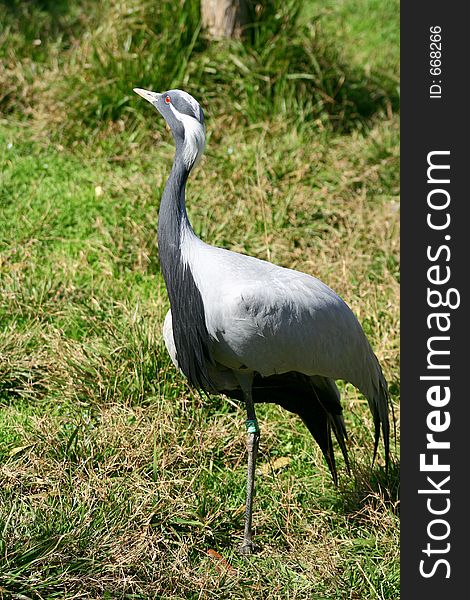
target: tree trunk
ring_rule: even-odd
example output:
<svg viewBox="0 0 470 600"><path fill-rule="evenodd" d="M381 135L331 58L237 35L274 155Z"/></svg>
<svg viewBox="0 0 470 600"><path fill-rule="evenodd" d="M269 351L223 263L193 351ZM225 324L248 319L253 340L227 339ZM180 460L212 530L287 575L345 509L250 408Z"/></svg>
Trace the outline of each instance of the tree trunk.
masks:
<svg viewBox="0 0 470 600"><path fill-rule="evenodd" d="M241 39L244 24L246 25L248 17L247 0L201 0L201 13L203 28L208 32L210 36L216 39L225 38Z"/></svg>

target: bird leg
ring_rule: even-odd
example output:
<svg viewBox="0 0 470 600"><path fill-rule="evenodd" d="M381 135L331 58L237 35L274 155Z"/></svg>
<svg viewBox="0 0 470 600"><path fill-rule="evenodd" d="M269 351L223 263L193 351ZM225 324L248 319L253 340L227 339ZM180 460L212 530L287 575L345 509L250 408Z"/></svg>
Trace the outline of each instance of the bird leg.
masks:
<svg viewBox="0 0 470 600"><path fill-rule="evenodd" d="M251 393L246 395L247 415L246 427L247 425L247 441L248 463L246 498L246 507L244 535L242 544L239 549L240 553L247 555L252 553L255 549L252 539L252 515L256 458L259 446L260 432L254 409Z"/></svg>

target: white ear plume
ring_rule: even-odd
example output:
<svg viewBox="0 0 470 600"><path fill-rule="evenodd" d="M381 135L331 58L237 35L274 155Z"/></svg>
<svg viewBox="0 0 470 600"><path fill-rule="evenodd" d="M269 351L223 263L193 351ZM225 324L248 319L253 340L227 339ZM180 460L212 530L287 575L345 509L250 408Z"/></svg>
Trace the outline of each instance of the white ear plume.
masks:
<svg viewBox="0 0 470 600"><path fill-rule="evenodd" d="M184 130L183 161L188 169L197 165L203 153L205 145L205 126L195 118L179 112L170 104L171 109L176 118L180 121L183 126ZM199 105L197 110L200 110Z"/></svg>
<svg viewBox="0 0 470 600"><path fill-rule="evenodd" d="M205 145L205 126L195 119L186 115L182 114L181 122L183 123L185 133L185 137L183 149L183 159L187 168L196 166L203 154Z"/></svg>

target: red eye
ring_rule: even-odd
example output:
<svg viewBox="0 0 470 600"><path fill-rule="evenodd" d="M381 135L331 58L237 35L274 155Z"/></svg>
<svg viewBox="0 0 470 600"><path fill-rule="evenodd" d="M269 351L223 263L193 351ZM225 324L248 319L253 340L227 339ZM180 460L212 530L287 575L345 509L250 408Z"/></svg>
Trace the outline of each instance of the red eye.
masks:
<svg viewBox="0 0 470 600"><path fill-rule="evenodd" d="M170 104L171 103L171 99L169 95L166 95L164 101L165 99L165 103L167 104Z"/></svg>

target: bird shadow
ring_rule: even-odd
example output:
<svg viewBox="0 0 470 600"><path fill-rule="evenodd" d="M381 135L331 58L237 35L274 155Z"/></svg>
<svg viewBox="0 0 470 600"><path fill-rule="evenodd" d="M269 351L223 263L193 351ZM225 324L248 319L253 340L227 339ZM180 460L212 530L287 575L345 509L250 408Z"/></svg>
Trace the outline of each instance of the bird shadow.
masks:
<svg viewBox="0 0 470 600"><path fill-rule="evenodd" d="M339 484L335 502L335 508L342 513L351 516L355 515L359 516L368 512L386 508L398 517L400 512L400 460L391 458L388 468L381 466L367 466L355 463L351 464L351 478L341 480Z"/></svg>
<svg viewBox="0 0 470 600"><path fill-rule="evenodd" d="M76 3L71 0L29 0L29 7L23 5L26 3L16 2L9 0L0 0L0 4L13 15L24 16L25 10L29 10L31 7L42 11L46 11L53 19L58 19L74 9ZM28 23L23 25L27 27Z"/></svg>

